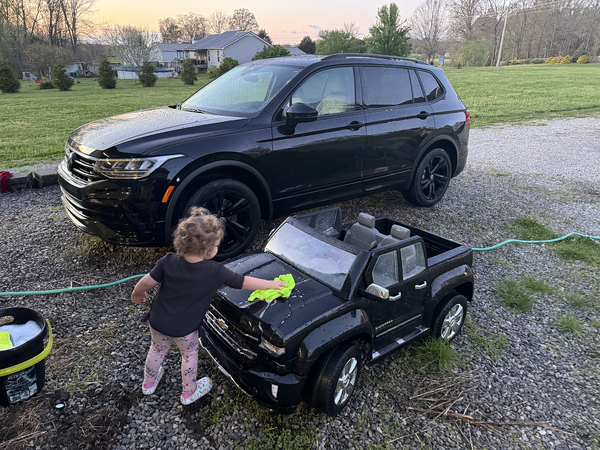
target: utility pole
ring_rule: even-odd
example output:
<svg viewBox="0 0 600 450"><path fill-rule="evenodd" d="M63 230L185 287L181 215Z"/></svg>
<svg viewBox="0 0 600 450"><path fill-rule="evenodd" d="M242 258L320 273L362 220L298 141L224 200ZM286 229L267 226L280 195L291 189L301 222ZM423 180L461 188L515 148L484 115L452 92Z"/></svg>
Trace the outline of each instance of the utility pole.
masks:
<svg viewBox="0 0 600 450"><path fill-rule="evenodd" d="M507 10L503 27L503 31L502 32L500 45L498 55L496 66L497 67L501 66L500 65L501 57L502 53L503 41L504 39L506 26L508 17L510 13L510 10Z"/></svg>

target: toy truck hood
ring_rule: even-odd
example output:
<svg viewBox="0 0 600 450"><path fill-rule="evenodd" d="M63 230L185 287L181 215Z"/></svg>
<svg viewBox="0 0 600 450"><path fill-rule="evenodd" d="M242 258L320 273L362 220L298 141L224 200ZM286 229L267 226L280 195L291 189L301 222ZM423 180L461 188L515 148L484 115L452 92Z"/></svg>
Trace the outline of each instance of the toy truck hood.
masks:
<svg viewBox="0 0 600 450"><path fill-rule="evenodd" d="M286 336L313 319L341 304L342 300L336 297L332 289L315 280L292 267L272 254L266 252L247 256L227 264L230 269L245 276L250 276L266 279L272 279L283 274L291 274L295 281L295 287L288 298L279 298L268 303L263 300L256 300L248 302L251 292L247 290L238 290L226 287L219 290L213 304L224 316L246 332L259 337L260 332L264 333L265 337L271 339L277 335L276 340L283 341Z"/></svg>

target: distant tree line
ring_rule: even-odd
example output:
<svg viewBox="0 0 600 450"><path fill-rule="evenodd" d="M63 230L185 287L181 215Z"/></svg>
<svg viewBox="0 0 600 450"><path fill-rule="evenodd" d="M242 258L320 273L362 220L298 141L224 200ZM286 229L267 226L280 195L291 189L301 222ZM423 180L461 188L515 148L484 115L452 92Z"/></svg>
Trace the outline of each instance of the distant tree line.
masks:
<svg viewBox="0 0 600 450"><path fill-rule="evenodd" d="M458 0L423 0L411 17L410 22L413 52L421 54L429 61L449 51L453 58L464 65L495 65L499 56L504 60L544 58L570 55L575 62L582 55L597 56L600 52L600 0ZM505 21L506 25L501 56L500 47Z"/></svg>

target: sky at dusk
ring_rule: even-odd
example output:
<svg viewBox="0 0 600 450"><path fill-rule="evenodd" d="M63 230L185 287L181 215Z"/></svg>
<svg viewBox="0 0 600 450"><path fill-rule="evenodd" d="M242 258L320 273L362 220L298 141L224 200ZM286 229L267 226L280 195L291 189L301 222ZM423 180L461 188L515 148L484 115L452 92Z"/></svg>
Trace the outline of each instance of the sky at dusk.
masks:
<svg viewBox="0 0 600 450"><path fill-rule="evenodd" d="M193 12L208 17L217 9L230 16L235 9L244 8L249 10L255 15L260 28L264 28L275 44L291 43L299 43L304 36L308 35L313 39L317 38L319 30L341 28L344 23L354 22L363 34L368 34L368 29L375 23L378 8L392 2L344 0L321 0L285 1L247 0L243 2L230 0L210 1L176 0L172 1L156 0L96 0L94 20L107 24L118 24L145 25L151 30L159 31L158 21L163 18L174 17L178 14ZM416 1L400 0L395 2L399 8L402 19L408 19L419 2Z"/></svg>

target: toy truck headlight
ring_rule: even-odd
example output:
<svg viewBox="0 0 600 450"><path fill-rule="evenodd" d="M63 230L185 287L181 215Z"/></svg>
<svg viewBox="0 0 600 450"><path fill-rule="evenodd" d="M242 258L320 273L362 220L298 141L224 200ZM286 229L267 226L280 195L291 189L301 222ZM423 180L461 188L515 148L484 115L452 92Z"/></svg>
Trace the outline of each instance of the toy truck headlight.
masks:
<svg viewBox="0 0 600 450"><path fill-rule="evenodd" d="M262 336L261 342L258 346L262 348L277 356L282 356L285 352L285 348L278 347L267 340L263 337Z"/></svg>

